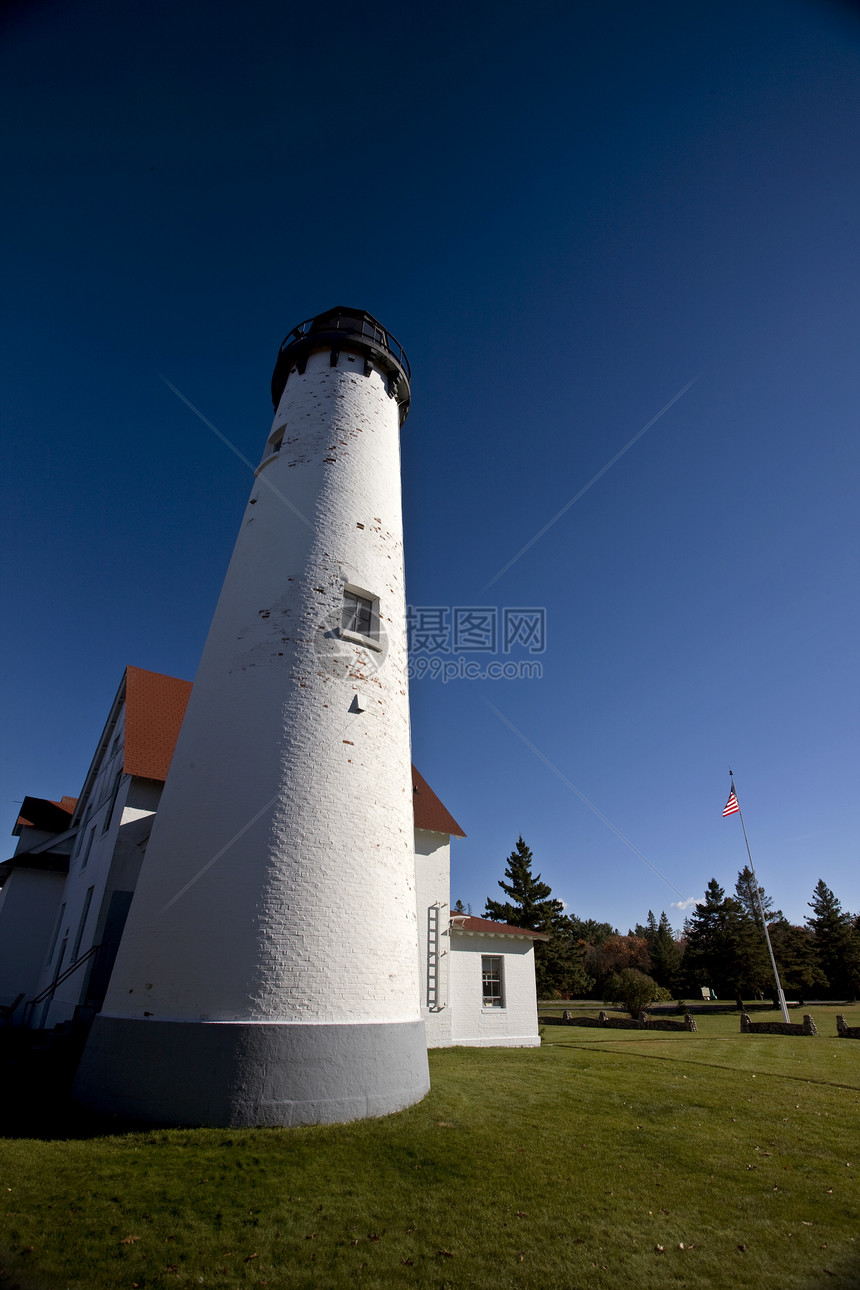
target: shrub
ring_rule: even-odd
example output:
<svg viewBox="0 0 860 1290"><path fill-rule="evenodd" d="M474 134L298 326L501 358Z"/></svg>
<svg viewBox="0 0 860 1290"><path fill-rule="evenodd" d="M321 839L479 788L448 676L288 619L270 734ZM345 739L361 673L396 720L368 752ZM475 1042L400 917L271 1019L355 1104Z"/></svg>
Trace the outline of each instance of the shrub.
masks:
<svg viewBox="0 0 860 1290"><path fill-rule="evenodd" d="M647 1008L652 1002L672 999L670 992L656 983L651 977L635 968L626 968L610 977L606 983L604 1000L624 1007L634 1017Z"/></svg>

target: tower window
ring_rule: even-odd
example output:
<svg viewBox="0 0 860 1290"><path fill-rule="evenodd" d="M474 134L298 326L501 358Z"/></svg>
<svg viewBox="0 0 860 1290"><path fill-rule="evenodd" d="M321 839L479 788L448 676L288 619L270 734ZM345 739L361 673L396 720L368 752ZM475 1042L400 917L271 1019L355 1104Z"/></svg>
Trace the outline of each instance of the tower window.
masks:
<svg viewBox="0 0 860 1290"><path fill-rule="evenodd" d="M366 636L372 636L373 620L373 600L348 591L344 595L344 602L341 628Z"/></svg>
<svg viewBox="0 0 860 1290"><path fill-rule="evenodd" d="M378 651L382 649L379 640L379 601L366 591L356 588L345 588L339 634L343 637Z"/></svg>
<svg viewBox="0 0 860 1290"><path fill-rule="evenodd" d="M280 452L284 437L286 427L282 425L274 432L269 441L269 451L271 455Z"/></svg>

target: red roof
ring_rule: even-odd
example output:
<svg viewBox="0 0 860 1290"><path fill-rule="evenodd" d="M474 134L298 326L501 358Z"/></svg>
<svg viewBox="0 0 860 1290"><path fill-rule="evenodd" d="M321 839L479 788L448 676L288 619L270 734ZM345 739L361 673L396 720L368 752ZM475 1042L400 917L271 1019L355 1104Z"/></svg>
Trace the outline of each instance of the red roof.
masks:
<svg viewBox="0 0 860 1290"><path fill-rule="evenodd" d="M26 796L22 803L22 811L17 820L12 833L19 833L21 827L28 826L51 832L59 833L65 831L70 825L77 798L65 796L59 801Z"/></svg>
<svg viewBox="0 0 860 1290"><path fill-rule="evenodd" d="M472 916L452 913L451 918L452 930L488 934L499 934L520 936L540 940L549 940L548 934L530 929L525 929Z"/></svg>
<svg viewBox="0 0 860 1290"><path fill-rule="evenodd" d="M467 836L414 766L412 766L413 789L414 823L416 828L462 837Z"/></svg>
<svg viewBox="0 0 860 1290"><path fill-rule="evenodd" d="M126 707L123 766L124 773L160 781L166 779L192 686L191 682L129 666L126 670Z"/></svg>

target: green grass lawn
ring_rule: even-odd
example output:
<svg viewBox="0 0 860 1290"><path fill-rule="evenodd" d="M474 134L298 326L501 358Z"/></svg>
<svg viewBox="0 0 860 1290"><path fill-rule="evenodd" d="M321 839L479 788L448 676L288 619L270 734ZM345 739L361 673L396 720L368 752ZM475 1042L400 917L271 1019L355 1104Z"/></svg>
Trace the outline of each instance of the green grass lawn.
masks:
<svg viewBox="0 0 860 1290"><path fill-rule="evenodd" d="M0 1287L39 1290L220 1286L489 1288L539 1287L543 1290L662 1286L777 1289L860 1286L860 1042L835 1039L835 1008L812 1007L820 1037L740 1036L736 1015L699 1015L699 1034L546 1027L541 1050L444 1050L431 1053L432 1092L421 1104L399 1115L353 1125L283 1130L180 1130L101 1134L74 1117L43 1136L4 1138L0 1144ZM844 1010L849 1024L860 1024L859 1009Z"/></svg>

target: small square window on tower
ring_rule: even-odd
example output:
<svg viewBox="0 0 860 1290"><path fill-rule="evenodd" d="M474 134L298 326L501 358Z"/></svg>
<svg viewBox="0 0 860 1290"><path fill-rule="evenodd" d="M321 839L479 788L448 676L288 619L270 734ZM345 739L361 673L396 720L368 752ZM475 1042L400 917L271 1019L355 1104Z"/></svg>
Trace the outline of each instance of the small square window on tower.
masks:
<svg viewBox="0 0 860 1290"><path fill-rule="evenodd" d="M482 955L482 964L483 1008L504 1008L503 973L503 961L502 956Z"/></svg>
<svg viewBox="0 0 860 1290"><path fill-rule="evenodd" d="M344 594L344 601L341 626L345 629L368 637L372 634L373 618L373 600L353 592L347 591Z"/></svg>
<svg viewBox="0 0 860 1290"><path fill-rule="evenodd" d="M366 591L350 587L344 589L344 595L339 635L344 638L377 650L382 648L379 642L379 601Z"/></svg>

